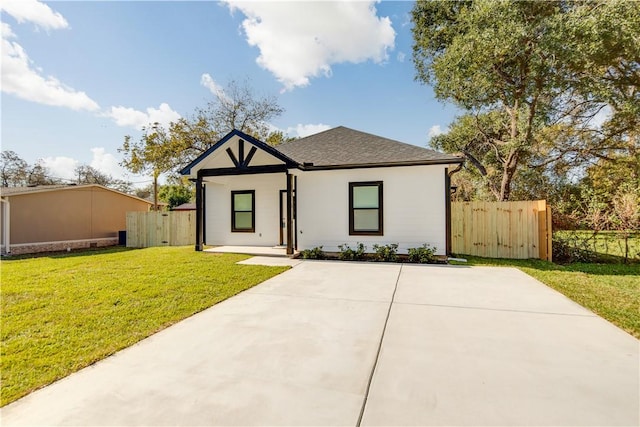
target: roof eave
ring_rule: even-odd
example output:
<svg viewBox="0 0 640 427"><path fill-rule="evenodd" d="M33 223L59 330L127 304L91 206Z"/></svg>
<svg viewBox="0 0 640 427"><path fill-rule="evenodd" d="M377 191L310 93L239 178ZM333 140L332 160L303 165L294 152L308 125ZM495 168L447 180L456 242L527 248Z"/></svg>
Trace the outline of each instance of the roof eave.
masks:
<svg viewBox="0 0 640 427"><path fill-rule="evenodd" d="M460 164L464 162L464 158L457 158L413 161L390 162L378 163L339 164L333 165L300 165L298 168L304 171L322 170L345 169L370 168L392 167L407 166L439 165L452 164Z"/></svg>

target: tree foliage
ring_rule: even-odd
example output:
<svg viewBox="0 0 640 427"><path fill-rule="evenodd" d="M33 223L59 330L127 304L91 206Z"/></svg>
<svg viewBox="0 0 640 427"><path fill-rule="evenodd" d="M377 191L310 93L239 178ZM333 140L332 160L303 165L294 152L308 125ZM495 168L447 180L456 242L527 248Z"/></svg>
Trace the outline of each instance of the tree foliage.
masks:
<svg viewBox="0 0 640 427"><path fill-rule="evenodd" d="M6 150L1 152L0 163L0 178L2 187L9 187L26 185L28 165L26 161L21 158L13 151Z"/></svg>
<svg viewBox="0 0 640 427"><path fill-rule="evenodd" d="M270 127L269 122L283 113L284 109L277 103L277 99L273 96L260 96L251 87L247 81L241 82L233 80L225 88L217 91L213 100L207 103L206 107L196 108L192 117L180 119L170 125L168 133L181 164L185 164L205 151L233 129L239 130L271 145L276 145L289 139L280 131L275 131Z"/></svg>
<svg viewBox="0 0 640 427"><path fill-rule="evenodd" d="M640 9L631 2L619 1L563 2L517 2L480 0L454 2L418 1L413 10L414 59L418 81L432 85L437 98L454 103L465 111L450 127L450 132L434 138L431 142L435 148L464 154L467 160L466 168L477 181L482 183L496 200L511 199L515 180L526 178L525 168L537 168L539 174L561 173L595 158L608 159L623 150L638 146L637 128L640 104L638 85L640 78Z"/></svg>
<svg viewBox="0 0 640 427"><path fill-rule="evenodd" d="M0 183L2 187L7 187L45 185L50 185L63 183L61 179L51 176L47 168L43 165L41 159L31 165L14 152L9 150L6 150L1 152L0 161Z"/></svg>
<svg viewBox="0 0 640 427"><path fill-rule="evenodd" d="M127 181L115 178L108 174L104 173L89 165L82 164L76 167L74 171L77 178L77 184L97 184L117 190L126 193L132 193L132 184Z"/></svg>
<svg viewBox="0 0 640 427"><path fill-rule="evenodd" d="M192 184L181 182L181 183L165 185L161 186L159 190L159 199L169 204L167 208L171 209L184 203L188 203L194 199L195 193L195 189Z"/></svg>
<svg viewBox="0 0 640 427"><path fill-rule="evenodd" d="M281 131L273 131L269 125L269 121L278 116L284 111L278 104L274 96L258 96L246 81L241 83L232 80L225 89L217 91L215 98L203 108L197 108L191 118L179 118L165 129L157 123L144 127L140 139L136 142L130 135L126 136L122 147L118 150L124 157L121 165L134 173L146 173L152 175L154 184L154 205L157 206L158 188L158 179L161 174L175 174L177 169L204 152L234 128L273 145L286 141L287 137Z"/></svg>

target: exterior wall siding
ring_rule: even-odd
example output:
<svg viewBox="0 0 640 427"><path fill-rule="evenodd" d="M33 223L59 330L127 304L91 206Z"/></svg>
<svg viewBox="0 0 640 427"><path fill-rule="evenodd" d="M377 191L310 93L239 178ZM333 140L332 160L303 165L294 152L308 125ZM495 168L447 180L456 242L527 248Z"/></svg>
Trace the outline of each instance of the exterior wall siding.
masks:
<svg viewBox="0 0 640 427"><path fill-rule="evenodd" d="M373 252L372 245L399 243L399 253L406 253L408 248L420 246L425 243L436 247L438 255L444 255L446 250L446 221L444 183L445 164L424 166L396 167L297 172L298 199L297 214L298 251L323 245L323 251L332 252L339 251L338 245L346 243L353 247L359 242L363 243ZM383 181L383 200L384 236L349 236L349 182L361 182L363 181Z"/></svg>
<svg viewBox="0 0 640 427"><path fill-rule="evenodd" d="M148 203L98 187L80 187L60 190L10 196L10 246L22 244L85 240L90 239L117 238L117 231L126 229L126 211L146 211L150 208Z"/></svg>
<svg viewBox="0 0 640 427"><path fill-rule="evenodd" d="M262 246L275 246L279 244L279 204L280 190L286 189L286 180L284 172L274 174L265 174L245 175L207 178L205 185L205 241L207 245L239 245ZM231 191L240 191L243 190L255 190L255 232L231 232Z"/></svg>

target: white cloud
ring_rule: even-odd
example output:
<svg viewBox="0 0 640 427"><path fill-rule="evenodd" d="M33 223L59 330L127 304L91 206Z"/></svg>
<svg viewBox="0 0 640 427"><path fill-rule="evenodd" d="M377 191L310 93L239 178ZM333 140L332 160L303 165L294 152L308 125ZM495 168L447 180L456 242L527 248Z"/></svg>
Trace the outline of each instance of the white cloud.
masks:
<svg viewBox="0 0 640 427"><path fill-rule="evenodd" d="M172 122L177 120L181 117L179 113L175 111L166 103L162 103L157 109L152 107L147 108L145 112L122 106L112 107L109 111L104 113L105 116L110 117L115 120L116 124L120 126L128 126L133 127L139 130L143 127L151 125L157 122L163 127L167 127Z"/></svg>
<svg viewBox="0 0 640 427"><path fill-rule="evenodd" d="M212 94L217 95L224 92L223 88L213 80L213 79L209 74L205 73L206 74L202 74L200 84L201 82L201 85L207 88L211 91Z"/></svg>
<svg viewBox="0 0 640 427"><path fill-rule="evenodd" d="M329 129L332 127L325 124L320 123L318 124L299 124L294 127L287 127L286 133L294 137L300 137L300 138L315 134Z"/></svg>
<svg viewBox="0 0 640 427"><path fill-rule="evenodd" d="M388 17L378 17L374 2L250 2L227 0L226 3L231 11L240 10L246 17L242 24L248 43L259 48L260 54L256 61L260 66L270 71L284 86L286 90L308 85L310 78L322 75L331 76L331 65L345 62L358 63L370 60L376 63L382 63L388 59L388 50L394 49L395 33Z"/></svg>
<svg viewBox="0 0 640 427"><path fill-rule="evenodd" d="M47 5L36 0L4 0L0 5L0 9L13 17L19 23L30 22L45 30L56 29L63 29L69 27L68 23L64 17L59 13L54 11Z"/></svg>
<svg viewBox="0 0 640 427"><path fill-rule="evenodd" d="M109 153L102 147L91 148L92 155L92 159L89 165L101 172L116 178L121 178L127 175L127 172L120 166L118 161L115 156Z"/></svg>
<svg viewBox="0 0 640 427"><path fill-rule="evenodd" d="M404 52L400 51L397 55L397 60L400 62L404 62L405 58L406 58L406 54Z"/></svg>
<svg viewBox="0 0 640 427"><path fill-rule="evenodd" d="M428 137L431 138L448 132L448 128L444 130L443 131L440 125L435 125L431 127L428 132Z"/></svg>
<svg viewBox="0 0 640 427"><path fill-rule="evenodd" d="M97 111L100 107L85 92L77 91L65 85L53 76L43 76L40 70L36 68L20 44L15 41L16 36L9 25L3 22L1 26L2 43L1 56L2 78L1 76L2 91L26 100L46 105L59 106L77 110ZM11 0L3 2L0 8L7 13L13 16L19 22L32 22L38 26L47 29L67 28L68 24L62 15L51 10L47 5L31 0L19 1Z"/></svg>
<svg viewBox="0 0 640 427"><path fill-rule="evenodd" d="M46 157L42 159L42 165L48 169L50 176L70 180L76 180L74 169L79 165L79 161L69 157L59 156L54 157Z"/></svg>

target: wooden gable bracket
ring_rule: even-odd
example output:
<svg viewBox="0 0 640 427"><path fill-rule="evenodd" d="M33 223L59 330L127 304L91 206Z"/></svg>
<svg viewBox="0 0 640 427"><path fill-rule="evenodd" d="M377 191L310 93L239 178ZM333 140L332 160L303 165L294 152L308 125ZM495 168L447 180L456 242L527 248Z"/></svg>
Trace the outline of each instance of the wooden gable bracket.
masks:
<svg viewBox="0 0 640 427"><path fill-rule="evenodd" d="M246 158L245 159L244 152L244 145L245 141L243 139L239 139L238 148L238 158L236 158L233 152L230 147L226 149L226 152L232 161L235 167L241 169L246 169L258 149L254 146L252 146Z"/></svg>

